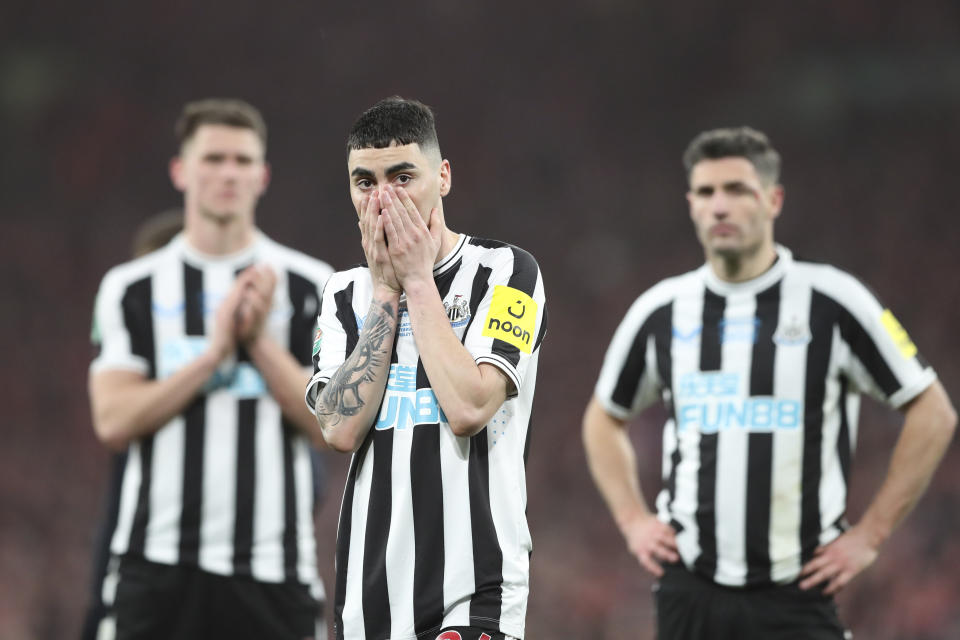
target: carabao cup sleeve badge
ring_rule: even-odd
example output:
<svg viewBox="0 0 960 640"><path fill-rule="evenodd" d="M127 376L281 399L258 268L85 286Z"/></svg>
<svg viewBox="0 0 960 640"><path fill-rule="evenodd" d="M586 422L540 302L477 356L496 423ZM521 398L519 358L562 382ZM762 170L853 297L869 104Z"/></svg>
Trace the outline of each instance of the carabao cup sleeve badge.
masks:
<svg viewBox="0 0 960 640"><path fill-rule="evenodd" d="M484 321L483 336L500 340L509 344L528 354L532 352L533 341L538 305L531 297L522 291L508 286L495 285L490 308Z"/></svg>

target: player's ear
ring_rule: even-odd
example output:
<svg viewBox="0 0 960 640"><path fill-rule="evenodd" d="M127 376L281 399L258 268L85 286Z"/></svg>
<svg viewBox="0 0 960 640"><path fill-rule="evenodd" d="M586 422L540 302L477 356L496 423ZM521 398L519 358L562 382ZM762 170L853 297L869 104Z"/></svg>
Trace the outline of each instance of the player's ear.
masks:
<svg viewBox="0 0 960 640"><path fill-rule="evenodd" d="M169 173L171 181L177 190L181 191L185 191L186 186L183 168L183 161L181 156L174 156L169 163Z"/></svg>
<svg viewBox="0 0 960 640"><path fill-rule="evenodd" d="M451 166L449 160L445 159L440 163L440 194L442 198L449 194L452 186L452 177Z"/></svg>
<svg viewBox="0 0 960 640"><path fill-rule="evenodd" d="M777 184L772 187L770 191L770 196L771 217L776 218L779 216L782 209L785 197L785 191L782 185Z"/></svg>

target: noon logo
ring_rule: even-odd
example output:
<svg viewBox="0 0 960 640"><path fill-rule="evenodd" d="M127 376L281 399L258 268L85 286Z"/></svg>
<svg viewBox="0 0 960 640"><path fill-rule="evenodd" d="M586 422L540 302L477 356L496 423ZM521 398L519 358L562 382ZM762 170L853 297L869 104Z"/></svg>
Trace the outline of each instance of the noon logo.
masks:
<svg viewBox="0 0 960 640"><path fill-rule="evenodd" d="M494 289L490 307L484 322L483 336L497 339L508 343L526 353L532 353L532 337L534 332L538 305L531 297L522 291L509 286L497 285Z"/></svg>

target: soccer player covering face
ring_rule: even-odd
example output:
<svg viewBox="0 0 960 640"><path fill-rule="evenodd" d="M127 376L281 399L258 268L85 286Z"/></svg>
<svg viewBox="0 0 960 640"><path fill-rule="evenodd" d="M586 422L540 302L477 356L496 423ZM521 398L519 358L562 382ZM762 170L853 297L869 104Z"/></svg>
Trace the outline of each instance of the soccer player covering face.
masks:
<svg viewBox="0 0 960 640"><path fill-rule="evenodd" d="M779 181L779 156L762 133L743 127L704 132L691 143L684 157L689 182L688 209L707 262L698 269L660 282L637 298L613 337L582 426L590 470L633 556L659 581L656 593L657 637L672 639L843 639L845 634L832 597L874 561L883 542L919 499L953 434L957 417L941 384L893 315L854 277L832 266L804 261L773 241L773 227L785 200ZM865 393L904 413L905 420L886 478L860 521L851 527L844 514L860 394ZM654 514L644 501L637 481L636 458L625 428L632 418L660 399L669 413L663 436L663 484Z"/></svg>
<svg viewBox="0 0 960 640"><path fill-rule="evenodd" d="M451 165L440 153L432 111L420 102L394 97L381 101L359 116L348 138L348 173L366 264L333 275L324 291L314 347L315 373L307 389L307 403L315 412L329 446L353 454L341 512L338 538L335 625L338 638L393 639L416 637L442 640L523 637L529 579L528 564L531 542L525 515L526 499L524 469L539 349L547 326L543 281L532 255L507 243L468 236L447 228L443 198L451 191Z"/></svg>

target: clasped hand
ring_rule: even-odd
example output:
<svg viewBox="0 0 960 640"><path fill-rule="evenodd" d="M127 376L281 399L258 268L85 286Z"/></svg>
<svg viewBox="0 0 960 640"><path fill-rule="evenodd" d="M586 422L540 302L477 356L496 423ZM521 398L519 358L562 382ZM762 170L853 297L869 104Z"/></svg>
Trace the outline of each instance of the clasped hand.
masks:
<svg viewBox="0 0 960 640"><path fill-rule="evenodd" d="M437 207L431 210L429 218L426 222L405 189L389 185L378 192L364 198L361 202L359 223L364 251L375 287L381 287L397 294L417 281L432 281L433 268L440 248L442 228Z"/></svg>

